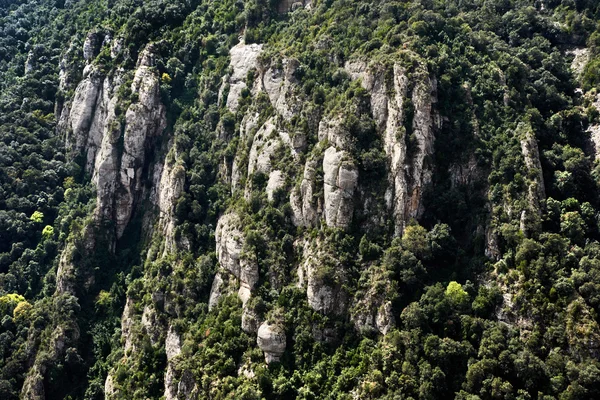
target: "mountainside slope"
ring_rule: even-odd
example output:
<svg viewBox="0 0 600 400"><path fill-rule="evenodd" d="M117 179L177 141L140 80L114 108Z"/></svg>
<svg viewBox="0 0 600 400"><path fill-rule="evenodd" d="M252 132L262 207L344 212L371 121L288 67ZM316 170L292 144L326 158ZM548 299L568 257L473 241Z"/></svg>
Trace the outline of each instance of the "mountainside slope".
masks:
<svg viewBox="0 0 600 400"><path fill-rule="evenodd" d="M600 397L600 197L600 119L600 8L594 0L405 1L123 0L85 1L0 1L0 398L13 399L302 399L437 398L590 399Z"/></svg>

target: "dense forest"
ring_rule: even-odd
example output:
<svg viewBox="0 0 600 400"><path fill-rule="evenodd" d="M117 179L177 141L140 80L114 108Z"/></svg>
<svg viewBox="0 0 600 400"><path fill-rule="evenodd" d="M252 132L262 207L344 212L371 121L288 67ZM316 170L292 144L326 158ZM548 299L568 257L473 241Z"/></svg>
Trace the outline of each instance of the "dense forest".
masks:
<svg viewBox="0 0 600 400"><path fill-rule="evenodd" d="M0 0L0 399L465 399L600 399L600 2L591 0Z"/></svg>

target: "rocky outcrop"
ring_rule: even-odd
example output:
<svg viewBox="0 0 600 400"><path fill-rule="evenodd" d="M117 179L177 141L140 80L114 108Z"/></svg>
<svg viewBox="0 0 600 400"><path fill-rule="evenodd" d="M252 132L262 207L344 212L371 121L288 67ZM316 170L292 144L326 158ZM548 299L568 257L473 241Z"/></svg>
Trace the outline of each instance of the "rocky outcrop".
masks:
<svg viewBox="0 0 600 400"><path fill-rule="evenodd" d="M151 201L158 208L159 216L156 229L161 232L164 238L163 257L177 249L175 238L175 229L176 223L174 214L176 203L183 191L185 180L185 169L183 165L167 157L166 165L158 164L155 166L154 177L155 181L153 187L154 192L151 195Z"/></svg>
<svg viewBox="0 0 600 400"><path fill-rule="evenodd" d="M121 317L121 337L124 343L124 350L127 355L128 350L135 351L132 335L133 320L135 311L135 305L133 299L128 297Z"/></svg>
<svg viewBox="0 0 600 400"><path fill-rule="evenodd" d="M390 80L386 78L386 69L379 65L368 66L366 62L356 61L347 63L345 67L353 79L361 79L362 85L371 94L371 111L384 141L384 148L389 160L389 186L386 196L387 205L394 215L396 235L401 235L406 223L413 218L418 218L423 212L421 199L424 187L431 182L432 172L431 167L427 161L433 153L434 129L437 124L432 107L436 100L434 80L430 78L426 66L422 63L409 72L398 63L394 64ZM404 109L406 101L411 101L414 111L412 121L404 121L408 116ZM405 125L411 126L412 132L408 138ZM406 143L412 143L410 149Z"/></svg>
<svg viewBox="0 0 600 400"><path fill-rule="evenodd" d="M121 237L133 213L136 202L142 190L142 172L148 150L156 137L161 134L166 125L166 110L160 99L158 74L152 68L154 64L153 45L148 45L140 56L131 87L131 91L138 99L126 109L124 122L119 115L117 90L122 83L122 72L117 71L113 77L103 77L93 64L86 66L83 79L77 87L73 101L63 111L59 127L67 132L67 145L72 155L85 154L87 171L93 175L92 181L97 186L97 205L95 216L97 220L108 220L117 222L115 229L117 238Z"/></svg>
<svg viewBox="0 0 600 400"><path fill-rule="evenodd" d="M165 340L165 349L167 360L167 370L165 374L165 388L164 397L168 400L173 400L177 399L178 388L176 382L176 374L174 364L175 360L181 353L181 337L172 326L170 326Z"/></svg>
<svg viewBox="0 0 600 400"><path fill-rule="evenodd" d="M278 13L283 14L289 12L294 11L301 8L311 9L312 4L312 0L281 0L278 5Z"/></svg>
<svg viewBox="0 0 600 400"><path fill-rule="evenodd" d="M244 304L246 303L249 298L251 293L258 281L258 265L243 255L243 250L245 242L245 238L242 231L241 220L237 214L231 213L222 216L218 221L215 233L216 246L216 250L219 263L222 272L231 274L239 283L238 295ZM216 275L210 297L211 298L210 305L214 306L218 300L217 292L221 291L223 277Z"/></svg>
<svg viewBox="0 0 600 400"><path fill-rule="evenodd" d="M268 322L264 322L258 330L257 341L258 346L265 353L265 360L267 364L279 361L285 350L286 346L286 336L282 327L275 324L269 324Z"/></svg>
<svg viewBox="0 0 600 400"><path fill-rule="evenodd" d="M324 181L324 198L325 218L328 226L346 229L350 225L352 218L354 206L354 192L357 186L358 180L358 170L354 163L352 162L348 153L344 151L338 151L333 147L329 147L325 152L323 161Z"/></svg>
<svg viewBox="0 0 600 400"><path fill-rule="evenodd" d="M272 66L266 70L262 76L262 87L269 97L272 104L275 109L284 119L289 121L293 116L298 114L300 110L300 102L295 98L294 89L297 84L297 80L294 75L300 64L296 59L284 59L281 64L281 67L277 66Z"/></svg>
<svg viewBox="0 0 600 400"><path fill-rule="evenodd" d="M296 246L302 254L301 257L302 261L297 270L298 280L298 286L306 289L307 298L309 306L314 310L324 314L343 315L346 311L348 304L348 295L343 285L346 279L346 273L344 267L336 257L335 252L324 240L319 239L312 241L306 239L297 242Z"/></svg>
<svg viewBox="0 0 600 400"><path fill-rule="evenodd" d="M117 229L117 237L121 237L132 215L137 195L142 191L142 170L145 164L146 151L156 136L162 133L166 126L166 107L160 102L159 81L157 73L152 68L154 64L153 46L149 46L140 57L131 88L133 93L138 95L138 101L130 105L126 113L122 155L119 170L119 177L120 189L115 198L115 213Z"/></svg>
<svg viewBox="0 0 600 400"><path fill-rule="evenodd" d="M160 336L164 329L162 322L159 319L156 309L150 305L146 305L143 310L141 320L142 327L145 334L150 340L150 343L154 346L159 345Z"/></svg>
<svg viewBox="0 0 600 400"><path fill-rule="evenodd" d="M243 311L242 316L241 326L244 331L248 333L256 333L258 330L261 323L261 319L254 309L250 307L244 307Z"/></svg>
<svg viewBox="0 0 600 400"><path fill-rule="evenodd" d="M571 69L574 74L576 78L580 78L590 58L590 53L588 48L574 48L566 51L567 54L573 56L573 60L571 64Z"/></svg>
<svg viewBox="0 0 600 400"><path fill-rule="evenodd" d="M319 141L327 140L327 144L341 150L348 150L350 146L350 141L351 139L349 134L343 126L343 116L341 115L332 119L328 118L324 118L319 122L318 137Z"/></svg>
<svg viewBox="0 0 600 400"><path fill-rule="evenodd" d="M226 101L227 107L233 112L237 111L239 105L239 101L242 95L242 91L247 88L246 80L249 71L258 67L258 58L262 51L262 44L255 43L246 45L242 42L230 49L230 65L232 72L230 76L224 80L229 86L229 92ZM222 86L221 92L225 89Z"/></svg>
<svg viewBox="0 0 600 400"><path fill-rule="evenodd" d="M522 154L527 168L531 175L535 175L534 182L535 186L533 189L539 202L545 200L545 189L541 164L537 142L534 134L530 127L529 129L522 127L524 128L517 128L523 133L520 141Z"/></svg>
<svg viewBox="0 0 600 400"><path fill-rule="evenodd" d="M258 130L253 139L249 155L248 170L248 177L257 172L267 174L271 171L271 159L280 143L275 123L275 119L271 118Z"/></svg>
<svg viewBox="0 0 600 400"><path fill-rule="evenodd" d="M269 201L274 201L274 196L276 192L284 187L285 183L285 178L283 172L279 170L275 170L270 173L266 188L267 197Z"/></svg>
<svg viewBox="0 0 600 400"><path fill-rule="evenodd" d="M542 211L542 205L546 198L545 191L542 168L540 160L538 147L534 132L531 127L521 123L517 128L517 132L520 137L521 150L528 173L528 198L529 206L525 209L521 210L520 221L520 229L527 235L531 229L538 230L541 226L540 218Z"/></svg>
<svg viewBox="0 0 600 400"><path fill-rule="evenodd" d="M34 366L28 373L22 388L21 395L21 399L36 400L45 400L44 378L42 373L39 371L39 367Z"/></svg>
<svg viewBox="0 0 600 400"><path fill-rule="evenodd" d="M354 324L355 328L358 332L378 332L385 335L394 327L396 323L392 308L392 304L388 299L393 296L395 291L386 276L386 272L384 268L380 266L372 265L362 273L364 277L359 280L365 282L364 287L359 290L354 297L354 303L351 312L351 319Z"/></svg>
<svg viewBox="0 0 600 400"><path fill-rule="evenodd" d="M295 225L305 227L314 226L317 222L320 211L319 200L316 185L316 181L318 160L315 158L310 158L306 163L304 168L303 177L299 187L294 188L290 194L290 202L293 213L292 220Z"/></svg>
<svg viewBox="0 0 600 400"><path fill-rule="evenodd" d="M83 46L83 57L85 61L90 62L98 53L100 46L103 41L103 35L98 32L90 32L86 37Z"/></svg>

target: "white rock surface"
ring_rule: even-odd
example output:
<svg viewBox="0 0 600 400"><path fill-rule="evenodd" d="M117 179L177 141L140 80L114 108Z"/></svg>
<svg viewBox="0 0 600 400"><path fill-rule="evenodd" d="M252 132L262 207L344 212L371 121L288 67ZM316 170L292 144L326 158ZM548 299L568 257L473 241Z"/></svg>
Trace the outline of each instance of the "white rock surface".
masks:
<svg viewBox="0 0 600 400"><path fill-rule="evenodd" d="M261 323L256 313L252 310L247 307L244 307L242 315L242 319L241 326L244 331L248 333L257 333L259 327Z"/></svg>
<svg viewBox="0 0 600 400"><path fill-rule="evenodd" d="M350 159L350 155L344 151L338 151L333 147L329 147L325 152L323 161L324 181L324 193L325 215L327 225L333 227L348 228L351 222L354 208L354 194L358 181L358 169Z"/></svg>
<svg viewBox="0 0 600 400"><path fill-rule="evenodd" d="M278 190L284 187L285 183L285 178L282 171L278 170L270 172L269 178L266 189L267 195L269 201L274 201L274 193Z"/></svg>
<svg viewBox="0 0 600 400"><path fill-rule="evenodd" d="M567 50L566 54L573 55L574 58L571 64L571 69L574 73L577 78L581 76L590 58L589 48L572 48L574 49Z"/></svg>
<svg viewBox="0 0 600 400"><path fill-rule="evenodd" d="M306 239L296 242L296 246L302 248L302 261L297 271L298 277L298 287L306 288L308 304L314 310L326 314L343 315L346 311L348 301L348 297L346 292L340 283L344 278L345 272L344 268L335 257L334 251L321 240L310 241ZM323 268L325 263L334 265L332 273L336 276L329 279L337 279L339 283L325 282L319 272L320 268Z"/></svg>
<svg viewBox="0 0 600 400"><path fill-rule="evenodd" d="M280 143L279 137L277 131L274 118L270 118L256 133L253 140L249 155L248 172L248 176L250 176L256 172L269 173L271 169L271 158L276 150Z"/></svg>
<svg viewBox="0 0 600 400"><path fill-rule="evenodd" d="M318 137L319 141L328 140L329 145L341 150L345 150L349 148L350 137L348 132L342 127L343 117L341 115L333 119L323 118L319 124Z"/></svg>
<svg viewBox="0 0 600 400"><path fill-rule="evenodd" d="M278 68L274 66L270 67L262 76L262 86L267 93L271 102L276 110L284 119L289 120L299 112L300 108L293 93L297 81L293 74L300 65L298 61L294 59L284 59L282 62L282 68Z"/></svg>
<svg viewBox="0 0 600 400"><path fill-rule="evenodd" d="M224 285L223 279L221 273L217 273L213 281L209 298L209 310L213 309L218 303L223 293Z"/></svg>
<svg viewBox="0 0 600 400"><path fill-rule="evenodd" d="M434 140L433 129L437 119L432 110L432 105L436 102L435 86L424 65L418 65L412 75L410 82L407 73L399 63L394 64L392 79L386 79L385 67L378 65L369 66L363 61L354 61L346 64L345 68L353 79L361 79L362 85L371 95L371 111L384 140L384 148L389 160L389 187L386 193L386 201L394 216L395 222L395 232L397 236L401 235L406 223L414 218L418 218L423 212L421 200L423 188L431 182L432 171L426 161L433 153L433 144ZM405 137L406 133L403 124L404 113L403 106L405 100L409 95L415 110L412 122L412 130L417 143L412 156L408 158ZM414 88L409 92L411 80Z"/></svg>
<svg viewBox="0 0 600 400"><path fill-rule="evenodd" d="M267 364L274 362L278 362L285 351L286 345L286 336L283 328L277 325L269 325L268 322L264 322L258 330L257 341L258 346L265 353L265 360Z"/></svg>
<svg viewBox="0 0 600 400"><path fill-rule="evenodd" d="M244 304L246 303L259 278L258 273L258 266L253 262L244 257L242 253L245 241L239 216L233 213L222 215L217 224L215 235L217 256L222 270L234 276L239 282L239 288L238 295ZM211 300L208 306L214 306L218 300L221 286L223 285L217 281L224 279L217 274L211 293Z"/></svg>
<svg viewBox="0 0 600 400"><path fill-rule="evenodd" d="M176 400L178 389L175 379L176 372L175 371L174 362L175 358L181 354L181 338L178 333L174 330L172 326L169 327L165 341L165 349L167 360L167 370L165 374L165 389L164 396L166 400Z"/></svg>
<svg viewBox="0 0 600 400"><path fill-rule="evenodd" d="M226 102L227 107L233 112L237 111L241 94L243 89L247 88L246 81L247 75L250 70L257 68L258 64L258 58L262 51L263 44L245 44L242 41L230 50L230 66L233 71L228 80L230 86L228 96Z"/></svg>
<svg viewBox="0 0 600 400"><path fill-rule="evenodd" d="M541 165L537 141L533 132L530 127L526 127L521 124L517 129L522 131L523 136L520 141L522 154L528 171L535 177L530 187L530 200L536 203L536 209L540 210L539 203L545 200L545 190L542 167Z"/></svg>
<svg viewBox="0 0 600 400"><path fill-rule="evenodd" d="M292 218L293 223L297 226L307 227L315 225L318 219L318 204L316 188L316 171L318 163L317 159L312 158L306 161L303 176L300 187L292 190L290 196L290 203L293 211Z"/></svg>
<svg viewBox="0 0 600 400"><path fill-rule="evenodd" d="M174 215L176 203L184 189L185 177L185 169L183 165L167 161L167 165L155 171L160 179L158 183L152 187L156 190L155 195L151 199L153 203L157 205L159 212L159 218L157 228L163 232L164 240L164 244L163 257L170 253L176 251L175 234L175 215Z"/></svg>
<svg viewBox="0 0 600 400"><path fill-rule="evenodd" d="M83 56L84 60L89 62L95 55L100 39L100 34L95 32L89 32L84 42L83 47Z"/></svg>

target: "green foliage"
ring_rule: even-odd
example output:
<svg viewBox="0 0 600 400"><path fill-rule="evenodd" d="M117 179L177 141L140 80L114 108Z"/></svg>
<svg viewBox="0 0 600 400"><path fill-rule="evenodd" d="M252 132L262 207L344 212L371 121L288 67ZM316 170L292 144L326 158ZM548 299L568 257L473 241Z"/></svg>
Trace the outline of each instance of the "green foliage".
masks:
<svg viewBox="0 0 600 400"><path fill-rule="evenodd" d="M29 366L43 372L46 398L104 398L104 383L110 371L123 399L161 398L168 365L179 387L195 387L199 398L367 398L599 398L600 236L598 229L599 172L583 138L595 115L587 95L577 96L564 46L588 44L591 54L580 84L586 91L598 86L600 36L596 28L600 10L596 1L544 1L544 7L527 1L313 1L311 12L302 7L280 16L277 2L263 0L206 2L153 0L73 1L0 1L0 301L0 398L18 399ZM172 139L173 149L166 158L183 182L183 193L175 202L174 248L165 242L161 223L153 225L152 206L137 198L135 219L121 240L114 240L114 225L97 223L85 156L74 155L57 126L85 67L79 51L89 31L106 32L123 39L123 51L113 59L109 46L99 44L92 62L104 77L126 70L115 111L121 120L134 98L130 85L139 51L150 41L158 46L154 68L160 79L160 95L168 110L168 128L139 167L149 179ZM326 228L324 220L303 229L293 225L289 189L303 178L305 159L317 160L313 204L323 208L323 146L318 143L319 121L340 116L347 139L347 158L360 172L352 225L348 230ZM398 239L386 195L400 184L390 177L390 149L373 109L369 79L352 80L346 67L357 59L365 59L390 82L394 65L405 70L408 87L402 105L376 105L402 108L397 135L407 155L401 182L425 197L414 207L420 223L410 222ZM284 60L300 64L293 75L294 117L277 119L277 132L287 132L298 148L295 154L283 145L270 160L272 168L282 171L287 180L271 202L263 192L270 176L262 171L246 176L252 136L276 112L267 93L254 94L254 80L271 67L274 77L285 76ZM218 218L226 211L239 213L245 244L239 261L257 266L258 281L244 310L236 294L239 282L218 266L213 236ZM422 162L432 174L430 186L414 188L412 162L423 146L414 87L430 79L435 85L433 154ZM246 43L264 44L259 67L248 72L238 111L233 112L217 102L227 96L229 49L237 44L242 31ZM288 345L280 363L267 367L254 335L240 329L252 311L259 322L269 317L285 330ZM331 293L340 314L315 313L297 279L306 263L315 268L302 279L323 285L318 295ZM375 328L359 333L348 313L377 325L382 318L396 321L383 336ZM207 308L216 271L224 277L224 294L217 307ZM530 164L521 142L525 130L539 148L540 166ZM167 362L166 334L173 329L181 339L182 354ZM237 190L225 183L236 160L240 179ZM135 351L124 352L120 330L127 330ZM248 115L257 115L256 127L240 135ZM131 312L131 327L121 320L125 303ZM73 278L73 288L65 289L64 276ZM65 350L57 357L57 334Z"/></svg>
<svg viewBox="0 0 600 400"><path fill-rule="evenodd" d="M448 285L446 289L445 294L448 298L452 304L459 306L464 304L468 301L469 297L468 293L463 289L462 285L455 281L451 281Z"/></svg>

